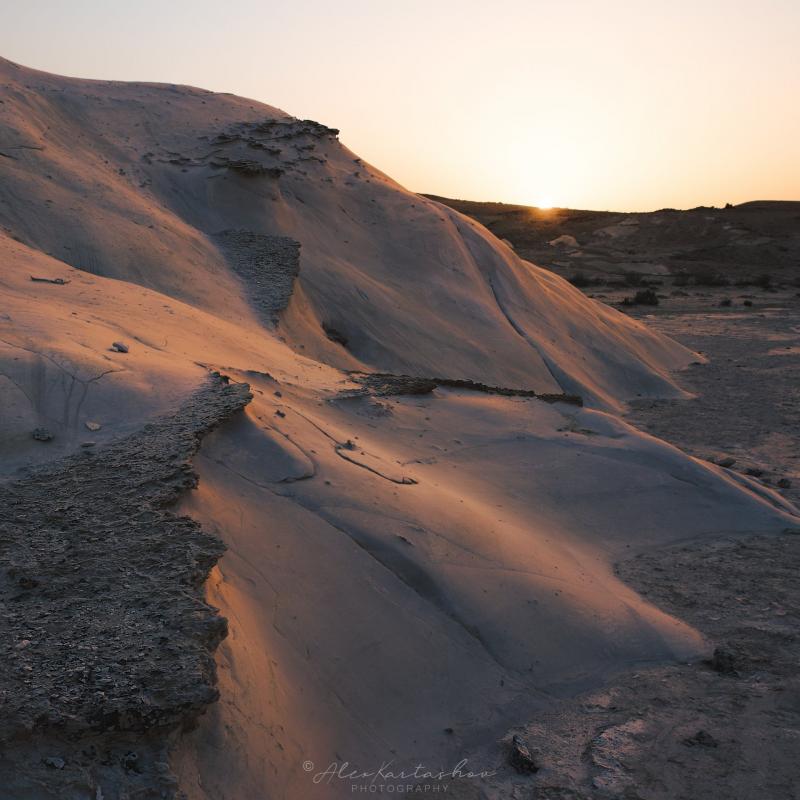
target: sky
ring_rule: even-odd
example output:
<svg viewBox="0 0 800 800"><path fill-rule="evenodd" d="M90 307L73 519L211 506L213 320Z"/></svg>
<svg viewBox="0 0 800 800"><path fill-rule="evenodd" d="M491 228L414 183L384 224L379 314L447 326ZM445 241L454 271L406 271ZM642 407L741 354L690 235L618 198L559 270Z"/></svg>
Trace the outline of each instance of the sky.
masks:
<svg viewBox="0 0 800 800"><path fill-rule="evenodd" d="M182 83L247 96L340 129L344 144L411 190L465 199L592 209L639 210L732 204L757 199L800 199L800 0L668 0L548 0L461 0L238 0L226 3L219 0L0 0L0 55L29 67L78 77Z"/></svg>

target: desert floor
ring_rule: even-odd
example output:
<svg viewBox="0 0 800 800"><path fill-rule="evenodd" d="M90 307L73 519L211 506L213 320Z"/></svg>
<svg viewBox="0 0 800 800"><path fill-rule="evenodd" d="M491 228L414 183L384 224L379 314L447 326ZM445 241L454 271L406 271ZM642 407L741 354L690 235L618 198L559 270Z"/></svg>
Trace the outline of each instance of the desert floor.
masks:
<svg viewBox="0 0 800 800"><path fill-rule="evenodd" d="M707 637L712 659L625 673L602 690L578 697L518 731L540 768L535 774L493 786L496 796L550 798L735 799L800 797L797 756L800 751L800 680L795 669L800 655L800 526L780 536L725 537L656 549L617 564L617 575L659 607L694 626ZM771 292L691 287L685 296L669 296L657 307L632 307L630 313L710 359L706 364L695 364L680 374L680 383L697 397L688 401L641 401L628 413L628 421L697 457L732 463L731 467L779 490L795 504L800 496L800 299L794 289ZM608 290L601 299L615 304L631 291ZM473 787L464 787L462 797L477 797Z"/></svg>

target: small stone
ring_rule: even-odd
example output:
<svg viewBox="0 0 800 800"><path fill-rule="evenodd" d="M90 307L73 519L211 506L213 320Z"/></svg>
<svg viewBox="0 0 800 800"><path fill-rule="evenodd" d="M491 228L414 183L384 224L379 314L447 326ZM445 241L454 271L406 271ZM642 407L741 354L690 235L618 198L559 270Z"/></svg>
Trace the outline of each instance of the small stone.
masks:
<svg viewBox="0 0 800 800"><path fill-rule="evenodd" d="M717 461L718 466L725 468L729 468L733 466L737 461L732 457L728 456L723 458L722 458Z"/></svg>
<svg viewBox="0 0 800 800"><path fill-rule="evenodd" d="M95 432L100 430L102 426L98 423L93 421L85 421L85 427L90 431Z"/></svg>
<svg viewBox="0 0 800 800"><path fill-rule="evenodd" d="M55 437L53 435L47 428L40 427L33 430L31 435L33 439L37 441L46 442L51 440Z"/></svg>
<svg viewBox="0 0 800 800"><path fill-rule="evenodd" d="M111 348L111 349L117 352L124 353L129 353L129 348L125 343L121 342L113 342Z"/></svg>
<svg viewBox="0 0 800 800"><path fill-rule="evenodd" d="M777 481L778 488L787 489L791 488L791 481L786 478L782 478Z"/></svg>
<svg viewBox="0 0 800 800"><path fill-rule="evenodd" d="M47 757L43 759L43 763L47 766L51 768L60 770L64 768L66 762L63 758L57 757Z"/></svg>
<svg viewBox="0 0 800 800"><path fill-rule="evenodd" d="M520 736L514 735L511 741L508 762L520 774L539 772L539 767L536 763L530 750Z"/></svg>
<svg viewBox="0 0 800 800"><path fill-rule="evenodd" d="M86 441L81 443L81 448L90 448L94 447L96 443L93 441Z"/></svg>

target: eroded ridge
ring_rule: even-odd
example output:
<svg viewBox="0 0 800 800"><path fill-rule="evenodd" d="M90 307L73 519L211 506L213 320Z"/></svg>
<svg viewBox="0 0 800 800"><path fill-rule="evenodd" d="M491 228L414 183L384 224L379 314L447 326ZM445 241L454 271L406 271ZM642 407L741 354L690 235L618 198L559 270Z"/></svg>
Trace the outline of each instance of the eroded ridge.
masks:
<svg viewBox="0 0 800 800"><path fill-rule="evenodd" d="M120 786L137 788L137 797L170 797L173 787L163 754L169 733L189 724L217 696L213 651L226 633L226 621L203 601L202 583L224 550L223 544L188 517L176 516L167 506L198 481L189 463L203 435L250 402L249 388L216 374L173 415L160 418L133 435L105 447L82 452L26 472L23 477L0 486L0 602L5 630L1 645L0 778L14 797L118 797Z"/></svg>
<svg viewBox="0 0 800 800"><path fill-rule="evenodd" d="M492 386L471 380L462 379L417 377L384 373L370 373L350 372L352 379L363 386L362 390L351 390L350 394L355 396L366 395L380 396L428 394L438 387L462 389L504 396L515 396L535 398L548 403L562 402L579 406L583 406L583 400L579 395L559 393L539 393L531 390Z"/></svg>

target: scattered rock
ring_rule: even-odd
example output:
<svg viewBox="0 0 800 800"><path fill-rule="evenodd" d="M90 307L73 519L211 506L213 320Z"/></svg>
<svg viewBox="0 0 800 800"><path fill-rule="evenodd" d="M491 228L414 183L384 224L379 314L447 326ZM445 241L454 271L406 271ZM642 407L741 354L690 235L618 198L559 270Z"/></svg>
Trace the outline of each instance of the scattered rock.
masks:
<svg viewBox="0 0 800 800"><path fill-rule="evenodd" d="M728 456L720 459L716 462L718 466L725 468L730 468L736 463L736 459L732 457Z"/></svg>
<svg viewBox="0 0 800 800"><path fill-rule="evenodd" d="M47 766L54 769L62 770L65 766L65 759L58 757L47 757L43 759L43 763Z"/></svg>
<svg viewBox="0 0 800 800"><path fill-rule="evenodd" d="M85 421L85 427L90 431L95 432L100 430L102 426L99 423L91 421Z"/></svg>
<svg viewBox="0 0 800 800"><path fill-rule="evenodd" d="M111 348L111 349L117 352L124 353L129 353L129 347L125 343L121 342L113 342Z"/></svg>
<svg viewBox="0 0 800 800"><path fill-rule="evenodd" d="M55 436L46 428L42 427L38 427L32 431L31 435L34 440L42 442L46 442L52 440Z"/></svg>
<svg viewBox="0 0 800 800"><path fill-rule="evenodd" d="M536 762L529 748L519 735L514 735L511 740L508 761L510 765L520 774L530 774L538 772L539 766Z"/></svg>

